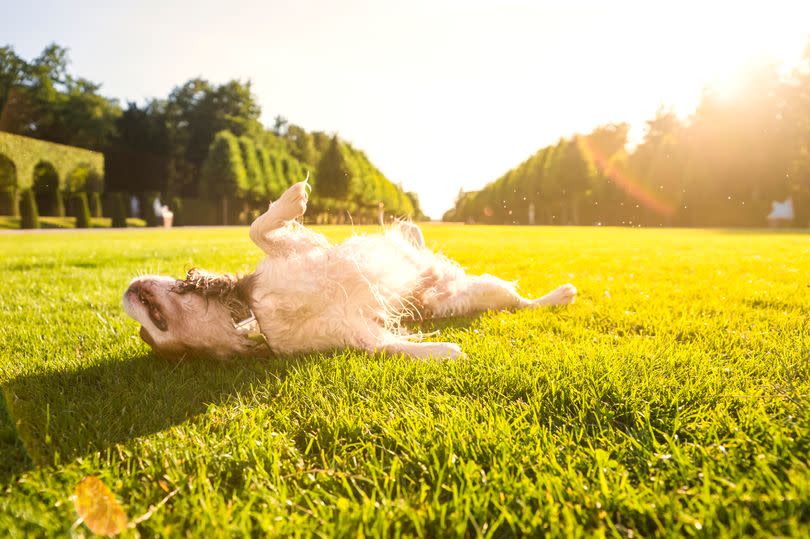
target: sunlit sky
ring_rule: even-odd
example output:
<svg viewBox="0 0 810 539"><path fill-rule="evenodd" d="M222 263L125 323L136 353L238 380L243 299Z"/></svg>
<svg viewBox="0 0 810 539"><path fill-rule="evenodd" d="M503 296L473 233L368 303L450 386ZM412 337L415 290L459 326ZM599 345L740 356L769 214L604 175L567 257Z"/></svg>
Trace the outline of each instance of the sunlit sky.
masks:
<svg viewBox="0 0 810 539"><path fill-rule="evenodd" d="M32 59L52 40L70 49L73 73L101 83L103 94L124 101L166 96L173 87L197 75L218 83L234 78L252 80L266 126L278 113L309 130L336 132L362 149L390 179L419 194L426 214L437 218L450 207L459 189L478 189L540 148L564 137L610 121L631 121L636 138L660 105L667 105L685 116L692 111L704 86L711 83L733 90L733 75L760 57L795 64L810 37L810 1L727 2L721 1L494 1L489 2L296 0L292 1L96 1L54 2L0 0L0 44L11 44L22 57Z"/></svg>

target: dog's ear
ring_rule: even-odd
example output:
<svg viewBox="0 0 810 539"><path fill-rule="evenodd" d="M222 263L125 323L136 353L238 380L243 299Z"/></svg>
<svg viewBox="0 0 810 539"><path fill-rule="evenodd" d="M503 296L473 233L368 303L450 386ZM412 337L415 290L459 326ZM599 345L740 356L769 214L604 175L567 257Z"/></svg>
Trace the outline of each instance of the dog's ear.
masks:
<svg viewBox="0 0 810 539"><path fill-rule="evenodd" d="M235 321L244 320L250 316L250 292L253 282L253 276L238 277L232 274L216 274L195 268L191 268L187 273L185 280L177 282L173 290L181 294L192 292L200 294L207 300L216 300L229 311Z"/></svg>
<svg viewBox="0 0 810 539"><path fill-rule="evenodd" d="M175 288L177 292L181 293L188 292L198 292L207 297L220 297L225 296L234 291L239 280L234 275L228 274L216 274L195 268L191 268L187 273L185 280L178 282Z"/></svg>
<svg viewBox="0 0 810 539"><path fill-rule="evenodd" d="M257 277L255 273L239 276L238 276L234 285L234 290L238 297L246 304L250 304L251 302L252 293L257 281Z"/></svg>

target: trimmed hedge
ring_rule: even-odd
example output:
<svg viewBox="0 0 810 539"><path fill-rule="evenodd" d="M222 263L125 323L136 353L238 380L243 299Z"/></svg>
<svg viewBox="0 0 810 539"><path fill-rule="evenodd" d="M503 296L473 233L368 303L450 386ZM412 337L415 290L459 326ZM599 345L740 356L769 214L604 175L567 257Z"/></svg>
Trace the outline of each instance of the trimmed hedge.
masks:
<svg viewBox="0 0 810 539"><path fill-rule="evenodd" d="M0 215L18 216L18 206L16 196L16 191L13 187L0 190Z"/></svg>
<svg viewBox="0 0 810 539"><path fill-rule="evenodd" d="M91 215L95 218L99 218L103 216L103 209L101 193L97 192L91 192L89 198Z"/></svg>
<svg viewBox="0 0 810 539"><path fill-rule="evenodd" d="M40 228L39 216L35 197L32 189L26 189L21 194L20 215L21 219L20 226L24 229L33 229Z"/></svg>
<svg viewBox="0 0 810 539"><path fill-rule="evenodd" d="M91 223L91 216L89 207L87 194L83 192L78 193L73 193L71 197L72 216L76 217L76 228L89 228Z"/></svg>
<svg viewBox="0 0 810 539"><path fill-rule="evenodd" d="M58 217L66 217L66 212L64 199L64 195L61 191L57 190L54 194L54 215Z"/></svg>
<svg viewBox="0 0 810 539"><path fill-rule="evenodd" d="M32 187L34 167L41 162L50 163L54 168L59 178L60 188L65 189L70 173L82 166L93 173L94 188L99 191L103 182L104 170L104 158L102 153L12 134L0 131L0 154L4 155L15 164L17 187L21 189ZM84 189L85 185L78 185L73 188L79 190ZM86 173L81 179L82 184L87 181Z"/></svg>
<svg viewBox="0 0 810 539"><path fill-rule="evenodd" d="M200 181L200 192L206 198L221 200L225 197L231 198L235 197L240 198L247 197L251 190L247 172L243 160L239 140L229 131L225 130L217 133L209 148L207 157L202 167ZM228 217L221 212L224 219Z"/></svg>

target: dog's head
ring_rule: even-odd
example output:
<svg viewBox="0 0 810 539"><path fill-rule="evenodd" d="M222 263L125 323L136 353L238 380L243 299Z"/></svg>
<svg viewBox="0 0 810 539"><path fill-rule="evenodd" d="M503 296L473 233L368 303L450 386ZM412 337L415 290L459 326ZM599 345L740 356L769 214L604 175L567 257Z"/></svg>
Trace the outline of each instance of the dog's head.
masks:
<svg viewBox="0 0 810 539"><path fill-rule="evenodd" d="M217 275L192 268L183 281L161 276L147 276L133 279L123 297L124 308L128 315L141 324L140 336L157 354L164 357L179 358L190 356L204 356L222 358L237 356L252 356L269 353L269 349L258 329L255 319L251 321L252 313L249 304L251 277L237 278L231 275Z"/></svg>

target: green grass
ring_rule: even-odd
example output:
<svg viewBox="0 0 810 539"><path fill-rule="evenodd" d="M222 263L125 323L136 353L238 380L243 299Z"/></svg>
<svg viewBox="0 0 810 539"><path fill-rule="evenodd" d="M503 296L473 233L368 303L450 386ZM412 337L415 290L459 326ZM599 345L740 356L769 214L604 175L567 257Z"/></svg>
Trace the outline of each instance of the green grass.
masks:
<svg viewBox="0 0 810 539"><path fill-rule="evenodd" d="M65 217L39 216L40 227L46 229L71 229L76 227L76 217ZM20 228L20 218L12 216L0 216L0 230L11 230ZM111 227L111 218L105 217L99 218L91 218L91 224L92 228L107 228ZM146 222L142 219L134 218L127 218L127 225L130 227L142 227L146 226Z"/></svg>
<svg viewBox="0 0 810 539"><path fill-rule="evenodd" d="M470 357L458 362L424 362L347 352L267 360L170 362L153 358L122 311L119 299L128 280L139 272L181 274L193 264L215 271L249 270L261 258L243 229L144 231L0 236L0 380L6 404L0 412L0 528L15 536L65 535L76 518L69 496L83 475L97 475L111 488L133 519L177 488L177 494L136 528L139 534L213 536L254 534L377 535L516 535L546 533L577 536L718 535L810 535L810 329L810 237L790 232L427 226L427 242L474 271L519 280L521 290L535 298L560 283L575 282L581 295L571 308L501 313L423 326L442 332L433 338L458 342ZM348 228L324 229L332 239L347 236Z"/></svg>

